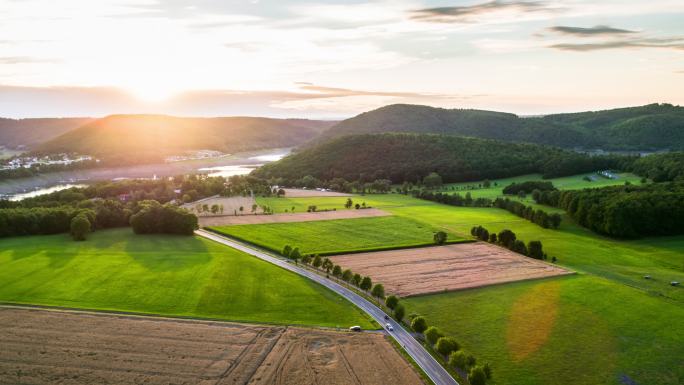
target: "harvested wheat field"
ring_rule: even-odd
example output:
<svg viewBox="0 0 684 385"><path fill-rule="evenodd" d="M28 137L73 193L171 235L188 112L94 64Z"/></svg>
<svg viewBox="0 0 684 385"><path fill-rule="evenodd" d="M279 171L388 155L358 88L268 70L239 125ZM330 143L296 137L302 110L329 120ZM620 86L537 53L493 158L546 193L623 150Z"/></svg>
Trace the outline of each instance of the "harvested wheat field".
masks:
<svg viewBox="0 0 684 385"><path fill-rule="evenodd" d="M315 197L347 197L352 196L352 194L336 192L332 191L324 191L301 189L284 189L285 193L285 197L290 198Z"/></svg>
<svg viewBox="0 0 684 385"><path fill-rule="evenodd" d="M361 210L344 210L295 213L283 214L261 215L224 216L202 217L198 218L200 227L213 226L236 225L274 223L319 221L324 220L349 219L371 217L388 216L392 214L379 209L363 209Z"/></svg>
<svg viewBox="0 0 684 385"><path fill-rule="evenodd" d="M381 334L356 334L330 331L198 321L11 308L0 308L0 384L133 384L298 384L417 384L422 383L413 369Z"/></svg>
<svg viewBox="0 0 684 385"><path fill-rule="evenodd" d="M256 200L252 197L243 197L239 196L229 197L222 197L218 196L204 199L182 205L182 207L194 213L200 217L221 215L224 216L232 216L252 213L252 207L256 204ZM197 205L207 205L209 208L213 205L223 206L223 212L216 214L204 211L200 212L197 211ZM256 211L259 214L263 212L261 208L257 206ZM239 211L242 206L243 212Z"/></svg>
<svg viewBox="0 0 684 385"><path fill-rule="evenodd" d="M517 254L506 249L481 242L432 247L343 255L330 257L334 263L360 274L370 276L374 281L383 283L387 292L400 296L408 296L477 287L501 283L569 274L573 273L553 265Z"/></svg>

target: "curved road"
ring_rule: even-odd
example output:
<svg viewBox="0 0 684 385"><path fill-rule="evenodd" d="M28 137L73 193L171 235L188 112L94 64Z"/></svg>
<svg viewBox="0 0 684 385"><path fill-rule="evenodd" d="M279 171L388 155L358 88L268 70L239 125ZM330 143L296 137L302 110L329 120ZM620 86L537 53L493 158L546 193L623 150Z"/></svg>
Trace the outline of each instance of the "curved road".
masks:
<svg viewBox="0 0 684 385"><path fill-rule="evenodd" d="M395 329L389 333L405 350L423 370L436 385L459 385L443 367L424 349L422 345L393 319L385 320L386 313L372 303L347 288L320 275L286 261L234 240L203 230L197 230L195 234L241 251L308 278L332 290L348 300L368 314L381 325L388 323Z"/></svg>

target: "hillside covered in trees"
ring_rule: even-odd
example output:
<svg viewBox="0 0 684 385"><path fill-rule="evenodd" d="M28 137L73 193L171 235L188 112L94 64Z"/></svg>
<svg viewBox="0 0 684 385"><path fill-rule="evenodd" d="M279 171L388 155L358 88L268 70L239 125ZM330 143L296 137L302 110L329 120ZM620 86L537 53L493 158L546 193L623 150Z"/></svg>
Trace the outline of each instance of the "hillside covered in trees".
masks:
<svg viewBox="0 0 684 385"><path fill-rule="evenodd" d="M15 149L21 146L29 149L35 146L48 141L71 130L81 126L91 121L91 118L48 118L26 119L14 119L0 118L0 145L10 149Z"/></svg>
<svg viewBox="0 0 684 385"><path fill-rule="evenodd" d="M415 182L435 171L447 182L493 179L535 173L540 173L548 177L571 175L600 169L621 168L623 162L629 162L628 158L612 156L606 157L592 157L565 150L532 144L513 143L448 135L395 133L344 136L303 150L274 163L268 164L254 171L253 175L264 178L282 178L288 184L309 175L321 180L328 181L335 178L343 178L348 181L368 182L381 179L389 179L392 183Z"/></svg>
<svg viewBox="0 0 684 385"><path fill-rule="evenodd" d="M600 111L549 115L541 117L520 117L510 113L465 109L446 109L415 105L396 104L383 107L343 121L321 134L313 143L319 143L328 139L345 135L388 132L405 132L451 134L517 142L525 142L550 145L566 148L617 150L658 150L662 149L679 150L684 149L684 108L667 104L657 104Z"/></svg>
<svg viewBox="0 0 684 385"><path fill-rule="evenodd" d="M244 117L188 118L157 115L115 115L96 120L53 139L37 148L40 153L75 153L93 155L106 161L124 164L156 162L162 160L164 156L180 154L185 151L200 150L214 150L230 153L260 149L296 146L312 138L321 131L331 126L335 122L298 119L279 119Z"/></svg>

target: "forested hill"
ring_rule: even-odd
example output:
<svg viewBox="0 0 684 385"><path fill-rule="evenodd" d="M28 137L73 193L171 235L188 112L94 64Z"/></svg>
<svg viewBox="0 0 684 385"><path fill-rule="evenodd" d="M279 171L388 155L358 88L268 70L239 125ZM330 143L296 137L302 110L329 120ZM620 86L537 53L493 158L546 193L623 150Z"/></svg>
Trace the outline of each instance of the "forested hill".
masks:
<svg viewBox="0 0 684 385"><path fill-rule="evenodd" d="M383 107L343 121L321 134L313 143L319 143L328 139L345 135L386 132L407 132L453 134L509 141L544 144L567 148L618 150L653 150L664 149L679 150L684 149L684 108L667 104L657 104L592 112L548 115L543 117L522 118L510 113L462 109L444 109L425 106L397 104Z"/></svg>
<svg viewBox="0 0 684 385"><path fill-rule="evenodd" d="M14 149L21 146L29 148L50 140L64 133L81 126L92 120L91 118L45 118L23 119L14 119L0 118L0 145L10 149Z"/></svg>
<svg viewBox="0 0 684 385"><path fill-rule="evenodd" d="M384 133L346 136L304 149L277 162L268 164L254 171L253 175L265 178L284 178L287 184L309 175L325 181L341 177L349 181L359 180L365 182L381 179L389 179L394 183L415 182L432 172L437 172L447 182L490 179L537 173L550 177L569 175L601 169L620 168L627 159L620 157L591 157L565 150L533 144L514 143L449 135L398 133Z"/></svg>
<svg viewBox="0 0 684 385"><path fill-rule="evenodd" d="M96 120L60 136L40 146L38 150L45 153L70 152L94 155L106 160L115 160L127 163L141 163L158 161L166 155L180 154L186 151L206 149L231 153L259 149L296 146L312 138L323 130L331 126L335 122L297 119L277 119L249 117L188 118L157 115L115 115Z"/></svg>

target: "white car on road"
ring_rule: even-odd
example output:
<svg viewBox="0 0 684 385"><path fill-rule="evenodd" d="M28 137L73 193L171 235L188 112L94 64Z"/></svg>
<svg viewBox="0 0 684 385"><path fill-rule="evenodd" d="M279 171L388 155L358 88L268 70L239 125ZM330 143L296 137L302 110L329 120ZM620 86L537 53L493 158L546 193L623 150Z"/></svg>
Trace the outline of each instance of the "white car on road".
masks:
<svg viewBox="0 0 684 385"><path fill-rule="evenodd" d="M386 324L385 326L387 330L391 332L394 331L393 326L391 324L387 323Z"/></svg>

